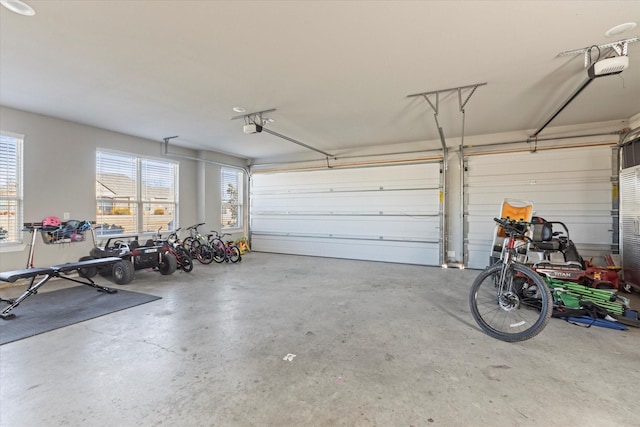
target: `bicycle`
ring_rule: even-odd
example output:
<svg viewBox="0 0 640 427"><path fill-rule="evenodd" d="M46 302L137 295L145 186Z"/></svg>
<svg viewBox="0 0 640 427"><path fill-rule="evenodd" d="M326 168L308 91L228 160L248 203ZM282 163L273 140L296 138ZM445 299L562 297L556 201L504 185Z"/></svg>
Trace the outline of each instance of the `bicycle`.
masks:
<svg viewBox="0 0 640 427"><path fill-rule="evenodd" d="M225 261L235 263L240 262L242 258L239 247L233 244L233 241L229 241L225 242L223 239L224 236L230 236L229 232L221 235L216 231L212 229L212 234L208 235L210 245L214 249L213 258L217 263L221 263Z"/></svg>
<svg viewBox="0 0 640 427"><path fill-rule="evenodd" d="M507 236L503 244L500 260L482 271L476 278L471 286L469 301L471 312L475 320L484 332L494 338L509 342L523 341L532 338L541 332L547 324L551 316L553 303L551 293L543 279L532 269L518 262L517 242L530 240L526 233L529 223L513 221L507 218L493 220L501 226Z"/></svg>
<svg viewBox="0 0 640 427"><path fill-rule="evenodd" d="M156 244L163 245L175 256L177 262L178 268L182 269L185 272L191 272L193 269L193 263L192 258L187 250L181 246L181 243L178 237L178 233L181 229L180 227L168 235L167 240L163 240L160 233L161 227L157 234Z"/></svg>
<svg viewBox="0 0 640 427"><path fill-rule="evenodd" d="M206 223L200 223L186 228L190 231L190 236L184 239L182 245L189 253L192 258L196 258L201 264L210 264L213 260L214 251L207 238L198 232L198 228Z"/></svg>

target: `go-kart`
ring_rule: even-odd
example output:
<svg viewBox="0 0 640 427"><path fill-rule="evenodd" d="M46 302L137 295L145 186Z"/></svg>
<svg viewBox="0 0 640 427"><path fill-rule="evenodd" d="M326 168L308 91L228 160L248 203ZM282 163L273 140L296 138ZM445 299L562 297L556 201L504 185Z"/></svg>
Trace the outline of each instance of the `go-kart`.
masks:
<svg viewBox="0 0 640 427"><path fill-rule="evenodd" d="M129 283L133 280L135 270L148 269L148 268L157 269L162 275L169 275L176 271L177 267L177 262L175 256L170 253L167 247L160 245L156 245L152 240L148 240L143 247L138 243L138 236L121 236L108 239L104 247L95 246L90 252L89 256L80 258L80 261L110 257L120 257L124 262L116 264L112 269L91 268L79 270L79 274L84 277L90 278L99 273L107 276L111 275L115 283L123 285Z"/></svg>
<svg viewBox="0 0 640 427"><path fill-rule="evenodd" d="M621 285L618 273L619 268L594 266L584 260L579 254L574 243L570 240L568 229L564 223L557 221L547 221L539 217L533 217L531 227L532 231L530 240L526 246L525 264L527 264L540 274L562 280L574 282L593 288L602 289L620 289Z"/></svg>

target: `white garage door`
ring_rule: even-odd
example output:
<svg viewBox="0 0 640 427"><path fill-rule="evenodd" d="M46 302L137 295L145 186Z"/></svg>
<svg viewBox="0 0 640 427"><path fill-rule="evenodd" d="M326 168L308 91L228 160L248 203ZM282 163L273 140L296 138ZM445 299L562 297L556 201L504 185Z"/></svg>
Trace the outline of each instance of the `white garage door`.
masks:
<svg viewBox="0 0 640 427"><path fill-rule="evenodd" d="M429 265L437 265L439 261L440 187L440 163L418 164L272 173L254 173L251 178L251 242L253 250L270 252Z"/></svg>
<svg viewBox="0 0 640 427"><path fill-rule="evenodd" d="M545 151L471 156L467 158L467 172L465 178L465 213L467 234L466 245L468 267L483 268L488 264L494 228L493 218L499 215L502 201L506 198L528 200L534 202L534 214L547 220L564 222L580 254L587 260L611 252L612 238L612 148L608 146L557 149Z"/></svg>

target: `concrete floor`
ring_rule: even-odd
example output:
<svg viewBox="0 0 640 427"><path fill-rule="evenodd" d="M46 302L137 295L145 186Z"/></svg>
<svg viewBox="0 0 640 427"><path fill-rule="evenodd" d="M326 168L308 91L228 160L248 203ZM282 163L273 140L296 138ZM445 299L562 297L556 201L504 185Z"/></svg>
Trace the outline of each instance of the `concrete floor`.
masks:
<svg viewBox="0 0 640 427"><path fill-rule="evenodd" d="M247 254L239 265L197 265L191 274L178 272L169 277L143 270L132 283L121 288L162 296L160 300L12 343L0 347L0 426L61 426L517 426L640 426L640 328L622 332L595 327L586 329L553 318L539 337L512 345L488 337L475 325L468 308L468 287L478 271L254 253ZM22 288L4 288L0 294L16 296ZM69 282L45 284L44 292ZM636 297L631 308L640 308Z"/></svg>

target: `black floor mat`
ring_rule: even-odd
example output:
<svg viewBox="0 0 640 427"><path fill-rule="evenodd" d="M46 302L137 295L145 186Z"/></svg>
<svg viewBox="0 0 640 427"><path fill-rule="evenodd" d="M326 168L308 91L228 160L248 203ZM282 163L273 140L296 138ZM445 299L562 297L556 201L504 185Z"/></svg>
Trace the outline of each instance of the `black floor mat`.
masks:
<svg viewBox="0 0 640 427"><path fill-rule="evenodd" d="M120 290L114 294L107 294L86 286L76 286L49 292L41 292L28 298L10 312L15 314L15 318L7 320L0 319L0 345L15 341L118 311L153 301L162 298L152 295ZM6 308L6 304L2 303L1 309Z"/></svg>

